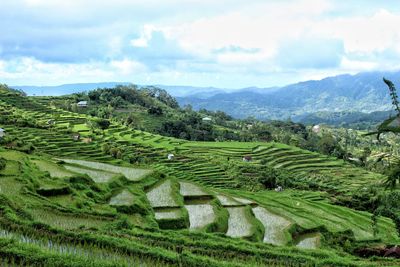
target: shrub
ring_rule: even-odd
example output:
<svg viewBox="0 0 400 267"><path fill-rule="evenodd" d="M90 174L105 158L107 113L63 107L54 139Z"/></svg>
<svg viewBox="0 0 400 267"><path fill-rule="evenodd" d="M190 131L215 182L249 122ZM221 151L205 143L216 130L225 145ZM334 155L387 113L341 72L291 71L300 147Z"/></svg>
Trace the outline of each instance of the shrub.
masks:
<svg viewBox="0 0 400 267"><path fill-rule="evenodd" d="M4 169L6 165L6 160L4 158L0 157L0 170Z"/></svg>
<svg viewBox="0 0 400 267"><path fill-rule="evenodd" d="M271 189L276 188L278 185L283 186L290 186L289 182L290 178L288 174L284 171L282 170L278 170L272 167L268 166L263 166L263 167L260 173L261 175L258 181L266 187L266 188Z"/></svg>

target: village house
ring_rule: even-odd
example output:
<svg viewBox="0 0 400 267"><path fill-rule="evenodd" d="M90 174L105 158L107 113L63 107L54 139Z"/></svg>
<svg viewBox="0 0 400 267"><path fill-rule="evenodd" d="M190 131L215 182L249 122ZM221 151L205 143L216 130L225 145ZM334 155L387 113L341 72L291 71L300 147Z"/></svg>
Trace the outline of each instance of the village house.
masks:
<svg viewBox="0 0 400 267"><path fill-rule="evenodd" d="M168 160L173 160L174 158L174 154L168 154L168 157L167 155Z"/></svg>
<svg viewBox="0 0 400 267"><path fill-rule="evenodd" d="M88 105L87 101L79 101L77 104L78 107L87 107Z"/></svg>
<svg viewBox="0 0 400 267"><path fill-rule="evenodd" d="M203 120L201 121L206 122L210 122L213 120L209 117L205 117L201 119Z"/></svg>
<svg viewBox="0 0 400 267"><path fill-rule="evenodd" d="M4 137L6 134L5 130L2 128L0 128L0 138Z"/></svg>

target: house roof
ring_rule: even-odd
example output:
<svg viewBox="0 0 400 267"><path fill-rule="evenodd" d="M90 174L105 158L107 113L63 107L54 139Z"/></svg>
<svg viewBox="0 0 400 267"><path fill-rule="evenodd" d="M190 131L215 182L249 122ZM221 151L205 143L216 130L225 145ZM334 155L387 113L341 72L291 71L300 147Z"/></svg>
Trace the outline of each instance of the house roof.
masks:
<svg viewBox="0 0 400 267"><path fill-rule="evenodd" d="M87 105L87 101L80 101L76 104L81 105Z"/></svg>
<svg viewBox="0 0 400 267"><path fill-rule="evenodd" d="M4 132L5 130L2 128L0 128L0 132Z"/></svg>
<svg viewBox="0 0 400 267"><path fill-rule="evenodd" d="M201 119L204 121L209 121L213 120L209 117L205 117Z"/></svg>

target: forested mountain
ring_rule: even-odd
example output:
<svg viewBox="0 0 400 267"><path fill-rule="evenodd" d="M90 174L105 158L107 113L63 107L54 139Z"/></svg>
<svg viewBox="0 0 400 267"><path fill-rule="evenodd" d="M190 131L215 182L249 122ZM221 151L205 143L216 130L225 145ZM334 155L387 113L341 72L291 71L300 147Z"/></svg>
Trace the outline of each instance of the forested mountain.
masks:
<svg viewBox="0 0 400 267"><path fill-rule="evenodd" d="M341 127L359 129L363 130L366 129L370 129L374 128L383 121L392 116L394 116L394 111L377 111L369 113L357 112L349 112L345 111L337 112L321 111L309 114L305 114L292 117L292 121L308 125L319 124L325 124L337 127Z"/></svg>
<svg viewBox="0 0 400 267"><path fill-rule="evenodd" d="M191 97L181 97L177 99L181 105L185 105L189 104L195 109L199 109L203 108L211 110L221 110L237 118L245 118L249 116L253 116L259 119L282 119L320 112L358 112L367 113L377 111L386 111L391 109L391 101L385 85L382 80L383 76L395 82L400 81L400 72L368 72L355 75L342 75L331 77L316 81L307 81L294 84L273 90L244 90L236 92L224 93L213 95L207 98Z"/></svg>

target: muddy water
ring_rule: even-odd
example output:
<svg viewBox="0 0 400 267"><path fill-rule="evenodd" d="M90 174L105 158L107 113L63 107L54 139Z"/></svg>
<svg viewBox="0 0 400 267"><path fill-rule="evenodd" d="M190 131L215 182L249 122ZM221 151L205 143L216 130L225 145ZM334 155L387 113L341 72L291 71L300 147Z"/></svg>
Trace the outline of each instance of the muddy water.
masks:
<svg viewBox="0 0 400 267"><path fill-rule="evenodd" d="M287 243L287 239L285 235L286 228L292 223L284 218L280 216L274 214L262 207L257 207L252 209L255 216L260 222L264 225L265 231L263 242L272 244L277 245L284 245Z"/></svg>

